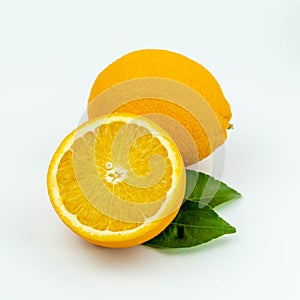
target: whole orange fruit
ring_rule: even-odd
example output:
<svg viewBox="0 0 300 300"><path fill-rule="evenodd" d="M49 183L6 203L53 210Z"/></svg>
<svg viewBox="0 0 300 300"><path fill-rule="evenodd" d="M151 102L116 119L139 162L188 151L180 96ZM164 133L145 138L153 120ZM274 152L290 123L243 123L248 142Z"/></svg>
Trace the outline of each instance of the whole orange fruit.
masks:
<svg viewBox="0 0 300 300"><path fill-rule="evenodd" d="M92 118L114 112L126 112L146 116L157 123L168 132L177 145L182 155L185 165L191 165L206 157L213 152L216 148L224 143L227 137L227 130L230 126L231 112L230 107L217 81L209 71L198 63L180 54L164 50L148 49L131 52L118 59L101 72L93 84L88 101L88 116Z"/></svg>

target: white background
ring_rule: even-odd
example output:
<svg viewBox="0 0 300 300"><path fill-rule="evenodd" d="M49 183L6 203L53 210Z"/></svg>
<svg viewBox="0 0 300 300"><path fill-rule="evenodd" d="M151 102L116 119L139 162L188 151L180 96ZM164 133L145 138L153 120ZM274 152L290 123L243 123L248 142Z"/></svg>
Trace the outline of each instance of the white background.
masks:
<svg viewBox="0 0 300 300"><path fill-rule="evenodd" d="M0 170L1 174L0 239L0 299L6 299L273 299L299 299L300 256L299 237L300 221L299 162L300 40L300 0L243 1L129 1L0 1L0 102L1 141ZM95 78L104 67L125 53L142 48L161 48L179 52L203 64L215 75L232 107L235 130L230 132L226 145L226 167L223 180L243 193L244 198L219 208L218 213L238 229L238 233L190 250L180 251L160 251L143 246L114 250L97 247L84 242L67 229L57 217L49 202L46 189L46 172L51 157L62 138L76 126L85 108L89 90Z"/></svg>

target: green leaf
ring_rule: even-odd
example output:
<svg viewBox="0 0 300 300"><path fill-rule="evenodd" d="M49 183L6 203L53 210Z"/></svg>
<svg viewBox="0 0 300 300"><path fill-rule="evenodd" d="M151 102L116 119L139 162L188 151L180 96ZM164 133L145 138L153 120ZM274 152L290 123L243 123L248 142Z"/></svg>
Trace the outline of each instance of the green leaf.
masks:
<svg viewBox="0 0 300 300"><path fill-rule="evenodd" d="M241 194L235 190L229 187L224 183L208 175L203 173L190 170L186 170L186 175L187 177L186 182L186 186L185 199L192 201L200 202L204 205L208 205L213 208L228 201L242 197Z"/></svg>
<svg viewBox="0 0 300 300"><path fill-rule="evenodd" d="M145 245L162 248L183 248L196 246L226 234L236 233L236 229L226 222L213 211L209 206L199 207L199 203L190 201L186 201L182 206L178 214L171 224L162 232L157 236L151 240L146 242Z"/></svg>

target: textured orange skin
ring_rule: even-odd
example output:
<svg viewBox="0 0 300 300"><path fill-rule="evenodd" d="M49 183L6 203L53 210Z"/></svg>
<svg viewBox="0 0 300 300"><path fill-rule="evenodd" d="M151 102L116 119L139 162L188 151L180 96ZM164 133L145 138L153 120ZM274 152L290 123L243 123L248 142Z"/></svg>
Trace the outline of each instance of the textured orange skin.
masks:
<svg viewBox="0 0 300 300"><path fill-rule="evenodd" d="M157 77L175 80L188 86L198 92L209 104L215 113L222 129L222 136L215 138L219 141L213 145L203 134L199 133L204 130L198 130L198 136L192 135L198 149L199 156L199 160L203 159L214 151L219 146L224 143L227 137L226 130L230 127L229 122L232 116L229 104L225 98L221 89L218 83L210 72L201 65L194 61L180 54L164 50L159 50L149 49L147 50L141 50L132 52L122 57L114 62L101 72L94 83L89 96L88 103L91 103L95 97L114 85L125 81L145 77ZM138 114L146 114L150 112L157 112L157 105L148 104L147 107L137 104L133 105L126 103L117 110L119 112L126 112ZM185 120L182 119L179 111L176 121L182 121L183 126L191 133L195 132L196 126L190 118L185 117ZM169 109L166 102L159 107L163 114L168 115ZM196 162L194 158L190 159L186 153L182 153L184 160L188 162L186 165ZM190 125L186 123L190 121Z"/></svg>
<svg viewBox="0 0 300 300"><path fill-rule="evenodd" d="M186 139L184 143L187 149L185 151L179 148L184 160L186 166L190 165L210 155L212 151L223 143L227 136L226 128L229 126L227 120L219 120L222 130L222 135L217 138L219 139L208 138L205 131L193 116L187 111L171 103L167 103L156 99L140 99L142 100L133 101L120 106L117 111L121 113L129 111L139 115L146 115L148 118L148 114L158 114L171 116L177 121L181 123L188 131L193 140L193 144L189 143ZM197 148L198 154L196 159L191 155L194 144ZM166 120L161 120L162 124ZM180 136L181 140L185 137Z"/></svg>

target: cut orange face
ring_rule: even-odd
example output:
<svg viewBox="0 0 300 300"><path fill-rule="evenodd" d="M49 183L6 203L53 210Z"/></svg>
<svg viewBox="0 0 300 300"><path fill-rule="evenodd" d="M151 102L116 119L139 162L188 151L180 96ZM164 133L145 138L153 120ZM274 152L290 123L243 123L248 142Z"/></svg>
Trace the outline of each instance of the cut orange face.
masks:
<svg viewBox="0 0 300 300"><path fill-rule="evenodd" d="M50 164L47 178L48 190L52 205L63 222L81 237L92 243L108 247L128 247L143 243L160 233L176 216L183 200L185 189L185 171L181 155L176 145L167 133L155 123L143 117L127 114L114 114L91 120L78 128L66 137L58 148Z"/></svg>

